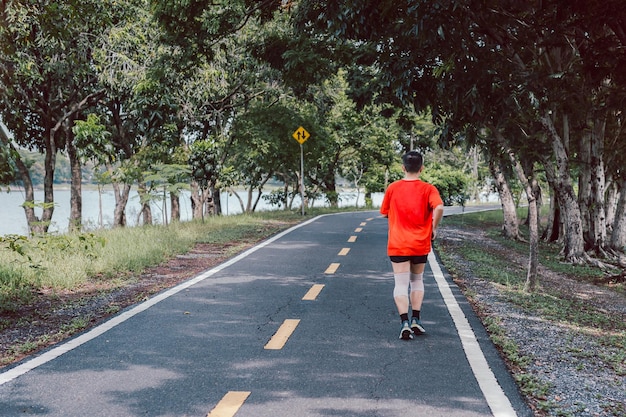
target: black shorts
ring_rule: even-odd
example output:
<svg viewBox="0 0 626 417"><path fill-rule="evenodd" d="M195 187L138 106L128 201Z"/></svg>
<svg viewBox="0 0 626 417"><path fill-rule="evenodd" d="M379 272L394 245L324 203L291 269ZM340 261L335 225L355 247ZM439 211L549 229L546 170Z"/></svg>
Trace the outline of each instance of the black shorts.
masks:
<svg viewBox="0 0 626 417"><path fill-rule="evenodd" d="M395 263L399 263L409 261L413 264L423 264L427 263L427 261L428 255L421 255L419 256L389 256L391 262Z"/></svg>

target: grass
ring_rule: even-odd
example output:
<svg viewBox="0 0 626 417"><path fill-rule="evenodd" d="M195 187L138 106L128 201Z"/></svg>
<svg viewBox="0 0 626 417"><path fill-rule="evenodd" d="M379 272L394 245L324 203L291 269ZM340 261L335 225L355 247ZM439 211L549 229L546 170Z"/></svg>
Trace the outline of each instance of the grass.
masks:
<svg viewBox="0 0 626 417"><path fill-rule="evenodd" d="M0 311L12 311L19 305L28 303L34 291L75 290L93 280L105 281L112 286L121 285L135 273L159 264L172 257L187 252L197 243L222 244L235 241L239 244L229 247L226 255L239 251L244 245L270 236L290 225L319 214L332 212L337 210L319 208L310 210L304 218L299 212L283 211L272 211L241 215L210 217L201 220L171 224L167 226L147 226L101 230L92 232L58 235L50 234L30 238L14 235L0 237Z"/></svg>
<svg viewBox="0 0 626 417"><path fill-rule="evenodd" d="M506 239L502 236L501 231L503 216L501 210L494 210L447 217L443 224L471 229L479 229L485 231L489 237L505 248L524 256L528 256L528 243ZM603 271L592 266L574 265L562 261L560 254L560 246L555 244L540 242L539 259L541 265L557 273L562 274L582 282L593 282L597 279L603 277ZM475 260L488 263L484 268L490 280L498 281L497 277L500 271L504 271L508 274L512 274L508 281L514 285L519 285L518 278L525 279L526 269L505 268L505 261L484 250L476 251L470 244L460 250L463 256L470 261ZM623 284L617 284L611 290L626 294L626 289ZM528 238L528 228L524 225L520 225L520 233L523 238ZM518 210L518 218L522 219L526 217L526 209L522 208Z"/></svg>
<svg viewBox="0 0 626 417"><path fill-rule="evenodd" d="M497 210L492 210L488 211L483 211L446 217L442 225L445 225L461 227L478 227L488 229L497 228L501 228L503 221L503 216L501 211Z"/></svg>
<svg viewBox="0 0 626 417"><path fill-rule="evenodd" d="M604 330L608 332L619 331L626 331L626 324L619 317L613 316L604 311L600 311L584 301L561 298L556 295L548 293L536 293L530 294L524 293L508 292L507 297L511 302L548 320L578 327L580 330L589 329L594 335L600 330Z"/></svg>
<svg viewBox="0 0 626 417"><path fill-rule="evenodd" d="M542 265L555 272L569 276L581 281L593 282L594 280L603 276L603 272L599 269L595 267L582 265L573 265L562 261L560 254L560 246L552 243L540 242L539 259ZM503 246L518 253L528 255L528 243L506 239L502 236L499 229L490 229L489 236ZM527 238L527 231L526 227L521 227L521 235Z"/></svg>
<svg viewBox="0 0 626 417"><path fill-rule="evenodd" d="M477 275L485 278L493 282L504 285L508 287L514 288L523 286L525 279L525 271L512 265L504 258L495 256L491 253L482 250L478 250L472 245L466 245L457 249L455 252L467 261L471 262L473 266L472 271Z"/></svg>

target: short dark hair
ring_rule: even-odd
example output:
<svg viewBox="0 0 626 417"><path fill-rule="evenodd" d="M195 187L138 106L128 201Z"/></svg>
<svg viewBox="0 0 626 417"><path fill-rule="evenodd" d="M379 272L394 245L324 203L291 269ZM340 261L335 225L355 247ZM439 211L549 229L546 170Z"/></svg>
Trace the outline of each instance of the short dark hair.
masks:
<svg viewBox="0 0 626 417"><path fill-rule="evenodd" d="M405 168L407 172L412 173L417 173L421 168L423 164L423 157L419 152L415 151L410 151L402 156L402 161Z"/></svg>

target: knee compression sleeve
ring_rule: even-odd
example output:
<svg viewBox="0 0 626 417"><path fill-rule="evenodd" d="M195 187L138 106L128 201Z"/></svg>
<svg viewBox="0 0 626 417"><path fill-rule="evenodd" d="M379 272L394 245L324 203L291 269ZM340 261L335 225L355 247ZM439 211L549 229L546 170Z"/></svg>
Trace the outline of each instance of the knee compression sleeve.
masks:
<svg viewBox="0 0 626 417"><path fill-rule="evenodd" d="M418 291L424 291L423 274L423 273L420 274L410 273L410 284L411 292Z"/></svg>
<svg viewBox="0 0 626 417"><path fill-rule="evenodd" d="M394 297L403 296L408 296L409 285L410 277L410 272L403 272L401 273L394 273L394 277L395 285L393 293Z"/></svg>

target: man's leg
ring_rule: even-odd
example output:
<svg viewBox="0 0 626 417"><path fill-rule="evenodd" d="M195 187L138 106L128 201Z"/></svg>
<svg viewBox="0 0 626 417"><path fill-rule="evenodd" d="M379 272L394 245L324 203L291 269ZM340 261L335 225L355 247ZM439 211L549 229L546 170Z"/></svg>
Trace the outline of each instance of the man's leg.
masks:
<svg viewBox="0 0 626 417"><path fill-rule="evenodd" d="M411 328L415 334L422 334L426 332L422 325L420 319L421 308L424 297L424 291L423 276L425 268L425 263L418 264L411 264L410 269L410 300L412 309Z"/></svg>
<svg viewBox="0 0 626 417"><path fill-rule="evenodd" d="M400 338L406 340L412 338L412 332L409 325L408 317L409 303L410 271L410 261L404 262L392 262L395 286L394 287L394 300L402 322Z"/></svg>
<svg viewBox="0 0 626 417"><path fill-rule="evenodd" d="M400 315L404 314L408 314L409 304L409 296L408 298L410 282L410 260L405 262L392 262L393 271L395 284L394 289L394 300Z"/></svg>

